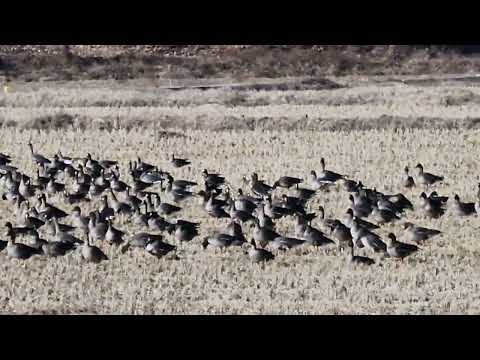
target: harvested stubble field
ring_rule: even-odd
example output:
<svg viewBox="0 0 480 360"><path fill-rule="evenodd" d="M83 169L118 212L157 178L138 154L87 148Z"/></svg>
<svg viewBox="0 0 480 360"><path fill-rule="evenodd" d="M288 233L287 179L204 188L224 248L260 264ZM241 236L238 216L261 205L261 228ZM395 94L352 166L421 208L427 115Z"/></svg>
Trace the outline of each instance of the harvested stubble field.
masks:
<svg viewBox="0 0 480 360"><path fill-rule="evenodd" d="M471 85L447 84L431 87L409 86L397 83L365 84L325 91L234 92L226 90L187 90L174 92L156 89L148 84L86 83L31 84L14 86L12 93L0 96L0 117L3 122L1 152L11 154L15 165L31 176L36 171L26 145L31 138L38 152L50 156L60 150L67 156L80 156L90 152L93 157L119 160L123 171L128 168L128 161L137 157L172 172L175 177L201 182L201 171L205 168L223 174L234 188L243 187L242 178L255 171L270 184L283 174L307 179L311 169L320 169L320 158L325 157L328 168L361 180L366 185L390 193L400 192L404 166L421 162L426 170L445 176L445 183L434 187L442 195L459 194L463 200L475 201L479 161L476 150L480 141L480 130L476 130L480 89ZM111 259L98 265L85 263L76 253L59 258L34 257L24 262L9 259L1 252L0 305L3 313L236 314L305 314L411 314L477 313L480 306L479 284L480 248L477 235L478 217L459 218L449 213L437 220L426 220L417 212L409 212L406 219L419 225L439 229L444 233L429 241L399 266L395 260L375 257L376 264L366 268L349 265L346 255L334 247L317 249L308 247L278 253L274 261L263 265L253 264L241 248L228 248L222 253L200 247L202 237L226 225L226 221L209 218L195 200L190 200L180 214L183 219L201 222L200 236L189 243L177 243L167 236L167 241L178 246L178 261L169 257L160 260L138 250L122 255L118 249L100 245ZM326 193L319 193L309 205L310 211L324 205L327 217L342 217L349 205L347 193L339 188ZM168 161L171 153L192 160L192 166L173 170ZM10 204L0 201L1 220L18 223ZM281 234L293 234L293 221L280 220L277 229ZM393 231L402 240L401 223L383 227L379 233L383 236ZM138 227L119 221L115 224L129 233L139 231ZM421 188L406 194L416 206ZM87 212L98 204L94 202L84 207ZM72 208L53 198L64 210ZM246 233L253 231L246 225Z"/></svg>

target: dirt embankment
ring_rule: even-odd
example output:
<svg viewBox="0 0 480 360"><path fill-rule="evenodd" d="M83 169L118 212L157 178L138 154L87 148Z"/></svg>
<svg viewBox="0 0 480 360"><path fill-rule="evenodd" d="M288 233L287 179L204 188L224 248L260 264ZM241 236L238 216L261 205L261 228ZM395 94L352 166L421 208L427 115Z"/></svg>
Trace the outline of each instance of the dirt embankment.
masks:
<svg viewBox="0 0 480 360"><path fill-rule="evenodd" d="M269 46L247 45L226 46L216 45L191 45L187 46L167 45L141 45L127 46L111 45L0 45L0 76L29 81L48 80L113 79L154 78L168 78L172 79L230 77L241 80L254 77L274 78L290 76L363 75L396 75L446 73L467 73L480 71L479 46L469 46L357 45L320 45L298 46L276 45Z"/></svg>

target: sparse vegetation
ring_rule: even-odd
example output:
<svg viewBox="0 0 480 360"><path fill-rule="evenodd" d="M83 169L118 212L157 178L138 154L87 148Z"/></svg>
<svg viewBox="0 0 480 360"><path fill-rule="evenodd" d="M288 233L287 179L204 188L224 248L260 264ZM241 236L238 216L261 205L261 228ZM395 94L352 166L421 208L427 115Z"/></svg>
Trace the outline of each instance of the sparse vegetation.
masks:
<svg viewBox="0 0 480 360"><path fill-rule="evenodd" d="M473 201L477 190L479 160L476 150L480 141L478 114L479 89L468 84L447 82L433 86L409 85L389 81L380 83L349 82L346 87L327 90L227 90L223 89L167 91L144 82L46 83L12 83L12 93L0 95L1 152L10 153L21 170L32 176L35 170L26 144L32 139L38 152L51 156L60 149L64 155L79 156L90 152L92 156L119 160L123 172L128 168L128 161L137 157L170 171L177 177L201 182L201 169L222 172L234 188L242 187L242 178L255 171L271 185L282 174L307 179L310 170L319 169L321 156L326 158L329 168L362 180L366 185L388 192L399 192L404 166L421 162L425 167L445 176L446 181L434 188L442 195L460 194L462 199ZM100 245L110 260L97 265L84 263L76 254L54 259L35 257L25 262L8 259L0 252L0 302L3 313L96 313L145 314L176 313L281 314L285 313L380 314L478 313L479 250L476 233L478 218L459 218L450 214L436 220L426 220L417 212L409 213L407 219L419 225L440 229L443 233L422 246L422 250L406 259L401 266L391 259L379 259L374 266L363 268L348 264L345 253L333 247L319 250L308 248L279 252L274 260L264 266L251 263L242 249L228 249L221 253L201 249L201 237L225 225L226 221L209 218L192 199L180 216L202 223L200 237L187 244L176 243L179 260L155 258L141 251L123 255L117 248ZM324 205L327 217L341 216L349 206L344 191L333 190L327 193L319 193L310 204L311 211ZM168 161L172 152L193 161L191 167L172 169ZM0 200L1 221L19 222L9 203ZM293 234L293 222L289 219L277 222L281 234ZM402 227L389 224L378 233L384 238L390 231L402 237ZM130 234L139 228L120 220L115 224ZM417 205L420 188L405 194ZM95 201L85 206L87 212L99 204ZM62 208L71 210L72 205L62 204ZM250 236L252 231L247 225L244 230Z"/></svg>

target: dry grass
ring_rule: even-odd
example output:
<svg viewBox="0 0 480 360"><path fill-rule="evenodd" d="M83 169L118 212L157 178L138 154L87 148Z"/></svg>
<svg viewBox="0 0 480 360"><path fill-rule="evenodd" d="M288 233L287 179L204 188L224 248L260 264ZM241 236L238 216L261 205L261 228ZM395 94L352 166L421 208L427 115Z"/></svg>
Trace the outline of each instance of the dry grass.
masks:
<svg viewBox="0 0 480 360"><path fill-rule="evenodd" d="M377 264L369 268L357 268L348 264L344 255L334 248L317 250L309 248L278 254L276 260L264 267L252 264L241 249L228 249L222 254L200 248L201 237L224 225L224 221L208 218L193 200L180 214L182 218L201 222L201 236L186 244L177 244L179 260L157 259L141 252L122 255L115 248L105 248L111 260L96 266L84 263L75 253L56 259L36 258L23 262L7 259L4 253L0 253L0 303L4 313L108 313L135 314L188 313L269 314L324 313L329 314L478 313L480 298L478 294L480 251L477 236L478 218L460 219L449 214L438 220L425 220L417 212L408 214L408 219L420 225L437 228L445 232L399 266L393 260L377 258ZM72 156L91 152L93 156L120 160L124 170L130 160L140 155L144 161L154 163L172 172L175 176L199 181L202 168L223 173L234 187L242 186L241 177L255 171L271 184L281 173L306 178L310 170L320 168L320 157L325 157L329 168L362 180L365 184L387 192L399 192L403 166L422 162L427 170L445 175L446 183L435 188L442 195L459 194L462 199L474 201L480 161L476 151L480 142L480 131L463 129L425 129L350 131L324 131L305 128L272 130L273 126L252 130L227 130L212 132L218 122L244 113L257 119L267 113L276 121L287 121L303 117L306 110L323 117L326 113L338 121L354 115L370 121L384 111L393 116L408 116L413 119L432 110L443 121L458 119L479 110L476 102L445 107L436 100L460 93L466 89L429 89L395 86L337 90L327 93L246 93L248 99L263 96L274 102L289 94L297 99L326 102L336 99L343 105L296 105L287 103L257 107L230 108L224 105L190 105L179 109L171 106L146 108L126 107L91 107L87 105L101 90L61 90L66 106L61 112L79 114L87 119L122 114L124 122L139 117L149 122L168 114L175 114L188 125L193 117L205 114L208 126L195 130L180 130L188 126L178 122L169 126L184 136L162 133L156 136L148 123L135 132L124 129L107 131L66 129L48 132L20 128L24 122L59 110L37 106L34 97L44 91L13 94L18 99L0 110L6 121L16 120L18 127L3 127L1 152L11 153L20 168L31 175L35 171L25 144L32 138L38 152L51 155L58 150ZM311 203L311 211L324 204L327 217L341 216L348 207L348 196L342 191L319 194ZM167 159L171 152L194 160L191 168L171 169ZM175 93L179 100L199 102L198 96L223 99L224 93ZM0 202L1 221L17 221L8 204ZM293 234L293 222L288 220L279 222L279 232ZM113 88L107 100L117 97L123 99L127 90ZM381 235L393 230L401 239L401 225L385 226ZM116 225L130 233L139 229L120 220ZM362 105L343 104L350 97L366 103ZM68 102L85 101L86 106L70 108ZM415 202L421 189L408 196Z"/></svg>

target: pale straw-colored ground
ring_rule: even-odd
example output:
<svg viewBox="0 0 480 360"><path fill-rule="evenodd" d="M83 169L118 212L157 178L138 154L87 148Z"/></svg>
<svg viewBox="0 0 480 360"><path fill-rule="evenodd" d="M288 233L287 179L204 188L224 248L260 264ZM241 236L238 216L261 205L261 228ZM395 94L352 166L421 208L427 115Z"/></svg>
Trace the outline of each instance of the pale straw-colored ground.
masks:
<svg viewBox="0 0 480 360"><path fill-rule="evenodd" d="M480 222L477 217L461 219L449 214L438 220L425 220L417 212L408 214L407 219L417 224L443 230L443 234L422 246L422 251L409 257L400 267L393 259L377 259L377 264L368 268L359 268L349 265L345 255L335 248L317 250L308 248L280 253L275 260L264 267L251 263L242 249L233 248L221 253L200 249L201 238L227 222L208 218L194 200L186 203L180 217L201 222L201 236L186 244L177 244L179 260L158 259L139 251L123 254L113 248L104 248L111 260L98 265L86 264L76 254L54 259L38 257L22 262L11 260L1 253L0 305L3 313L87 313L152 314L172 313L285 314L310 313L331 314L478 313L480 307L479 284L480 246L477 232ZM92 156L120 160L124 170L130 160L138 156L171 172L176 177L201 181L200 171L205 168L224 174L234 188L242 186L242 177L255 171L270 184L282 174L306 178L311 169L320 169L320 158L325 157L328 168L361 180L368 186L387 192L399 192L404 166L421 162L426 170L446 176L446 182L435 189L442 195L459 194L462 200L475 201L478 177L480 130L395 130L339 132L315 131L301 128L289 131L272 129L249 131L176 130L184 136L154 136L151 129L140 129L136 133L118 129L112 132L64 130L57 132L20 131L18 127L1 129L2 143L0 151L12 154L16 166L33 176L34 168L26 145L31 138L37 152L51 156L60 149L67 156L83 155L90 151ZM325 111L333 116L380 116L386 108L392 115L427 113L429 109L446 119L464 117L466 113L478 113L479 107L471 102L461 106L442 107L433 100L446 94L432 88L404 89L396 85L389 90L384 87L358 89L358 98L385 98L386 104L348 105L273 105L264 107L220 108L219 112L236 111L238 116L248 112L269 112L269 116L302 117L308 108L317 114ZM32 117L52 110L32 100L39 94L26 90L24 94L16 94L18 103L8 99L0 112L8 120L11 115L20 125L23 115ZM87 97L86 104L96 98L88 89L84 95L78 88L68 97L68 89L57 89L58 97L67 96L65 111L88 114L124 112L130 114L141 110L133 107L72 108L79 100L75 94ZM310 204L310 210L314 211L323 204L328 217L342 217L348 206L348 193L334 190L326 194L320 193ZM315 101L329 97L355 96L352 88L329 93L291 94L301 99ZM193 161L192 167L176 170L169 166L168 159L172 152ZM171 108L186 118L203 110L207 116L212 105ZM9 203L0 202L1 221L17 221ZM279 222L279 232L293 235L293 220ZM393 230L401 240L402 226L398 224L384 227L380 232L383 236ZM141 112L142 116L151 113L161 117L166 108L153 106L153 110ZM118 227L130 233L140 228L118 222ZM416 204L421 189L406 195ZM117 89L104 97L114 98L123 90ZM191 94L192 103L207 93ZM283 96L279 92L267 94L272 99ZM212 112L211 122L219 121L217 112ZM414 95L416 90L425 92L417 99ZM218 96L231 96L219 91ZM64 209L72 208L59 202ZM467 89L476 94L478 89ZM176 93L180 98L186 94Z"/></svg>

